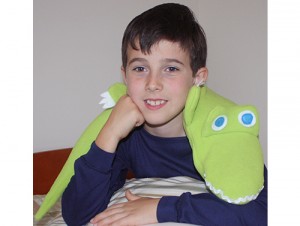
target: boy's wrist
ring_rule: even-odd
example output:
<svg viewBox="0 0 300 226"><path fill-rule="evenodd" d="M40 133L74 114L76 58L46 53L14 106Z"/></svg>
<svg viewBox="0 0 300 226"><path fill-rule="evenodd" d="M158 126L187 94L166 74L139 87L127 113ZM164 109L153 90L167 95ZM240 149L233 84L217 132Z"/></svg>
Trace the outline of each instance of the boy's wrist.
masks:
<svg viewBox="0 0 300 226"><path fill-rule="evenodd" d="M172 196L163 196L160 200L157 207L157 219L159 223L168 222L177 222L178 218L177 213L177 209L176 209L179 198L180 197Z"/></svg>
<svg viewBox="0 0 300 226"><path fill-rule="evenodd" d="M103 128L96 139L95 142L96 145L103 150L110 153L115 153L117 146L119 142L119 140L115 135L114 137L113 133L108 131L104 128Z"/></svg>

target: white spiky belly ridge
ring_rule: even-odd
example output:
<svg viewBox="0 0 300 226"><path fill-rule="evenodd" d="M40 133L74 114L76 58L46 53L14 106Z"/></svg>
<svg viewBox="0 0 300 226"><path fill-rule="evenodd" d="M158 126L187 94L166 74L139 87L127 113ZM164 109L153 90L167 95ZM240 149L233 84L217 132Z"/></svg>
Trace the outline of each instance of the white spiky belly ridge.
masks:
<svg viewBox="0 0 300 226"><path fill-rule="evenodd" d="M209 181L205 180L205 183L209 190L219 197L225 201L229 203L236 204L244 204L253 200L255 200L264 187L263 185L261 189L259 189L259 190L256 194L244 196L245 197L240 197L236 199L233 199L225 195L223 191L220 189L215 188Z"/></svg>

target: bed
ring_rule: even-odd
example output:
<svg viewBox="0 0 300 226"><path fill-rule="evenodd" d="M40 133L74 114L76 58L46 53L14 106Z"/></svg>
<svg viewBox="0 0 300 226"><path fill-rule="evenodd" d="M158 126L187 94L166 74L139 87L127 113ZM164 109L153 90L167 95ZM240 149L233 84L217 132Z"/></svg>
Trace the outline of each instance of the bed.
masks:
<svg viewBox="0 0 300 226"><path fill-rule="evenodd" d="M206 188L204 183L188 177L174 177L166 179L158 178L150 178L136 179L132 173L128 173L126 182L123 188L116 192L111 199L109 206L115 203L126 202L126 199L124 194L126 189L130 189L135 194L146 197L159 197L169 195L173 195L177 196L185 192L190 192L193 194L207 192ZM35 214L59 173L68 157L72 149L73 148L65 148L63 149L53 150L35 153L33 155L33 214ZM61 203L60 199L40 221L36 221L33 218L33 226L58 226L66 225L61 214ZM167 226L173 225L180 226L180 225L185 226L192 224L174 223L165 223L151 224L152 226L156 225ZM92 226L90 223L88 226Z"/></svg>

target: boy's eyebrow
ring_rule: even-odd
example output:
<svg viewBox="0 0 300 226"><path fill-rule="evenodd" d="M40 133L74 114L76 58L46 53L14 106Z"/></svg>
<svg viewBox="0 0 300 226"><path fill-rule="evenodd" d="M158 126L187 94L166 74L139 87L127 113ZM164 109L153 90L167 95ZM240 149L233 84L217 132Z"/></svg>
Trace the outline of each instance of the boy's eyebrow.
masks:
<svg viewBox="0 0 300 226"><path fill-rule="evenodd" d="M161 61L164 63L170 63L174 62L179 64L184 65L184 63L177 59L173 58L166 58ZM138 61L141 62L147 62L147 60L143 58L135 58L131 59L128 63L129 66L131 63Z"/></svg>
<svg viewBox="0 0 300 226"><path fill-rule="evenodd" d="M184 65L184 63L177 59L173 58L166 58L162 60L164 61L162 62L166 63L170 63L174 62L179 64Z"/></svg>
<svg viewBox="0 0 300 226"><path fill-rule="evenodd" d="M132 59L128 62L128 66L129 65L134 62L138 61L139 62L147 62L147 60L143 58L134 58Z"/></svg>

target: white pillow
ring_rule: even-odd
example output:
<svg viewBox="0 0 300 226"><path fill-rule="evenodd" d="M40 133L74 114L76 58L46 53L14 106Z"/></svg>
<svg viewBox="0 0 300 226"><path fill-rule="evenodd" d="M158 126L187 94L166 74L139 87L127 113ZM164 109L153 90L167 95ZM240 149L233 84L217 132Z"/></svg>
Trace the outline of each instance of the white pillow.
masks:
<svg viewBox="0 0 300 226"><path fill-rule="evenodd" d="M125 197L125 192L128 188L133 194L145 197L158 198L165 196L179 196L183 193L187 192L191 192L191 194L195 194L208 192L206 188L205 183L192 178L181 176L176 177L168 178L151 178L135 179L127 180L124 186L115 193L112 197L108 206L118 203L126 202L127 200ZM193 224L178 223L170 222L165 223L160 223L148 225L149 226L170 226L174 225L179 226L188 226ZM92 226L90 223L88 226Z"/></svg>
<svg viewBox="0 0 300 226"><path fill-rule="evenodd" d="M204 182L199 181L188 177L178 176L180 177L164 178L151 178L135 179L127 180L124 186L116 192L112 197L108 206L118 203L125 202L128 200L125 197L125 192L128 188L134 194L145 197L159 198L163 196L179 196L185 192L190 192L193 194L195 194L207 192ZM34 219L33 224L35 226L59 226L66 225L62 218L61 211L61 201L60 199L43 218L41 221L37 222ZM38 208L41 204L45 196L46 195L34 195L34 214ZM151 224L151 226L170 226L174 225L179 226L187 226L192 224L176 223L171 222L167 223L163 223ZM90 223L86 226L93 226Z"/></svg>
<svg viewBox="0 0 300 226"><path fill-rule="evenodd" d="M163 196L179 196L183 193L187 192L191 192L192 194L196 194L200 193L207 192L204 182L192 178L181 176L176 177L168 178L151 178L135 179L127 180L124 186L115 193L112 197L108 206L111 206L112 204L126 202L127 200L125 197L125 191L129 189L133 194L145 197L157 198L161 198Z"/></svg>

